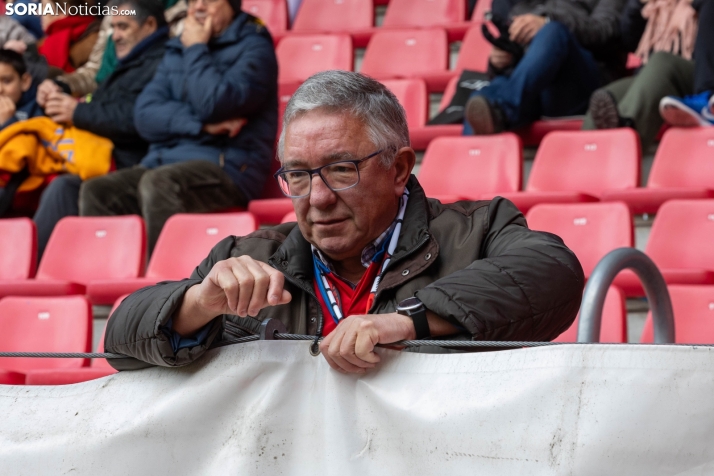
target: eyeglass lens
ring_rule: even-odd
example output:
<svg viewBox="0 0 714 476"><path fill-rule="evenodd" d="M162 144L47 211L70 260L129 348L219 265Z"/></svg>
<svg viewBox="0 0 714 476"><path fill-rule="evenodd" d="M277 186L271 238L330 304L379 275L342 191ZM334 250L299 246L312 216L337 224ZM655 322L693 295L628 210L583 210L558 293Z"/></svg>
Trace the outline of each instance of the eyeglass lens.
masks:
<svg viewBox="0 0 714 476"><path fill-rule="evenodd" d="M355 186L359 181L359 172L356 164L351 162L338 162L327 166L321 169L319 173L326 184L331 190L336 191L343 190ZM309 171L287 171L279 174L279 183L282 190L285 194L291 197L300 197L309 195L311 189L312 177Z"/></svg>

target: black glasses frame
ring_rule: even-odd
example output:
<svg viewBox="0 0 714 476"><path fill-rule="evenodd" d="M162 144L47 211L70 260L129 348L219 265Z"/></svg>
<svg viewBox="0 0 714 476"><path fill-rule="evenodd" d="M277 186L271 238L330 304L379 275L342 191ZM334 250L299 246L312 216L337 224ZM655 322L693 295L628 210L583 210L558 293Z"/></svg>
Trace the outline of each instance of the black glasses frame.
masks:
<svg viewBox="0 0 714 476"><path fill-rule="evenodd" d="M319 175L325 185L334 192L346 190L359 184L361 178L360 173L359 164L384 152L387 149L381 149L363 158L354 160L347 160L334 162L312 169L294 169L286 170L282 166L273 176L278 182L281 192L289 198L302 198L310 195L312 186L312 178L315 174ZM332 166L347 163L354 164L357 171L357 181L352 185L345 187L336 189L331 187L325 178L322 174L322 169ZM294 196L285 192L280 184L280 175L287 172L293 173L296 172L307 172L310 176L310 185L306 194Z"/></svg>

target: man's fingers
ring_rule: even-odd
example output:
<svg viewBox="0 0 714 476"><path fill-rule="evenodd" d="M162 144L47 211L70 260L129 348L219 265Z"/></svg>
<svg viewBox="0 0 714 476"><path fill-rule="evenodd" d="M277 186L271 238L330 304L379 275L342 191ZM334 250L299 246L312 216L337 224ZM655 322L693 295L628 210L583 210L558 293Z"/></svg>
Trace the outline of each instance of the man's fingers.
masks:
<svg viewBox="0 0 714 476"><path fill-rule="evenodd" d="M258 262L258 264L265 272L269 277L269 285L267 291L267 304L273 306L290 302L291 296L289 292L284 289L285 278L283 273L262 262Z"/></svg>
<svg viewBox="0 0 714 476"><path fill-rule="evenodd" d="M357 334L354 348L356 357L362 361L368 363L373 367L382 359L373 351L378 342L379 337L377 332L372 325L368 329L364 329Z"/></svg>
<svg viewBox="0 0 714 476"><path fill-rule="evenodd" d="M364 373L365 370L347 361L341 353L341 346L347 327L348 322L343 321L333 333L336 334L330 343L326 353L338 367L347 372L354 373Z"/></svg>
<svg viewBox="0 0 714 476"><path fill-rule="evenodd" d="M255 282L253 275L246 269L244 265L237 260L232 260L231 266L231 270L235 276L239 283L239 290L238 301L236 305L236 312L239 317L246 317L248 314L248 308L253 291L253 289Z"/></svg>
<svg viewBox="0 0 714 476"><path fill-rule="evenodd" d="M252 259L247 259L242 262L248 272L252 275L253 281L253 287L249 302L247 309L247 314L250 316L256 316L260 310L264 308L268 304L267 295L270 282L270 277L267 272Z"/></svg>
<svg viewBox="0 0 714 476"><path fill-rule="evenodd" d="M356 343L361 334L370 333L368 322L355 319L351 319L344 335L341 342L340 349L340 356L353 365L359 368L367 369L368 368L373 368L375 364L360 358L356 353Z"/></svg>
<svg viewBox="0 0 714 476"><path fill-rule="evenodd" d="M228 306L230 313L236 313L238 299L240 292L240 285L237 278L229 267L225 267L218 270L213 281L222 291L225 296L227 306Z"/></svg>

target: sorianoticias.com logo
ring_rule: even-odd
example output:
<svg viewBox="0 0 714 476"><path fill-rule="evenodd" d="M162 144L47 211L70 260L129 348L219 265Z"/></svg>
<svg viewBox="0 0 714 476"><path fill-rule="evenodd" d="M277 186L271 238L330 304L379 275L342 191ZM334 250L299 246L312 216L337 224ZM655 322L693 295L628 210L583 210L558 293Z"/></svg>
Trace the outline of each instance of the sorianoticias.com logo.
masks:
<svg viewBox="0 0 714 476"><path fill-rule="evenodd" d="M11 2L5 4L5 15L48 15L53 16L57 15L82 16L130 15L136 14L133 10L124 10L120 11L118 7L98 4L96 5L68 5L65 3L53 3L49 2L37 3L20 3L16 4Z"/></svg>

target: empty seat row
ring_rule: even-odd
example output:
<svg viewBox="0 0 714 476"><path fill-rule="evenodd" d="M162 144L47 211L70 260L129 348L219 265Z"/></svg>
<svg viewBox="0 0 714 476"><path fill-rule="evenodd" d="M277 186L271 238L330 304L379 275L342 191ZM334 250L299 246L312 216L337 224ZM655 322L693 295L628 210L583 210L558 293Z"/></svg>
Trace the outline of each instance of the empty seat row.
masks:
<svg viewBox="0 0 714 476"><path fill-rule="evenodd" d="M57 223L35 275L32 279L32 262L35 251L29 243L35 243L34 228L29 219L0 220L0 235L5 240L11 235L12 243L0 248L0 296L38 296L87 295L93 304L111 304L120 296L163 280L186 278L220 240L232 235L243 236L258 229L256 219L248 212L218 214L176 214L168 220L158 240L144 277L142 277L145 263L145 236L143 220L137 216L103 217L67 217ZM22 255L18 251L23 247L27 248Z"/></svg>

